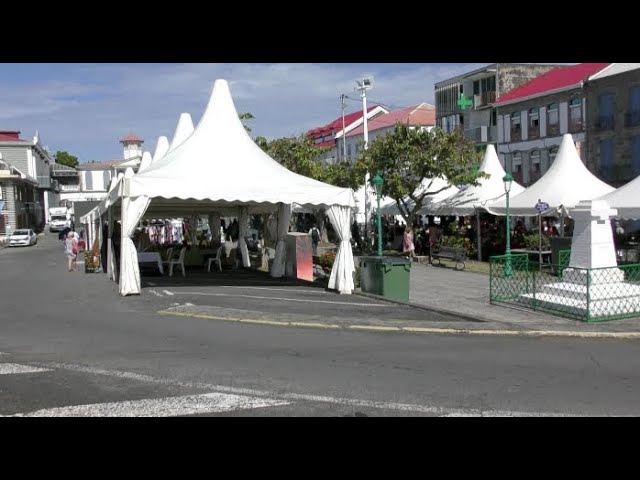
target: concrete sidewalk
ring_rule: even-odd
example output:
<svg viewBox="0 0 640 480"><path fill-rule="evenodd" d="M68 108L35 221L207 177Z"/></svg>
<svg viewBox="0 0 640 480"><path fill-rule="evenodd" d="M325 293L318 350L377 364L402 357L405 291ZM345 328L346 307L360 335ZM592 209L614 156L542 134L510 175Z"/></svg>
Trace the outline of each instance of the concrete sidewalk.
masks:
<svg viewBox="0 0 640 480"><path fill-rule="evenodd" d="M464 330L492 333L507 333L556 334L586 336L595 336L599 333L604 333L610 336L640 337L640 318L591 323L554 316L548 314L489 304L489 275L459 270L446 266L435 266L413 262L410 276L410 304L415 307L463 316L471 321L465 323ZM460 324L451 326L452 330L460 330Z"/></svg>

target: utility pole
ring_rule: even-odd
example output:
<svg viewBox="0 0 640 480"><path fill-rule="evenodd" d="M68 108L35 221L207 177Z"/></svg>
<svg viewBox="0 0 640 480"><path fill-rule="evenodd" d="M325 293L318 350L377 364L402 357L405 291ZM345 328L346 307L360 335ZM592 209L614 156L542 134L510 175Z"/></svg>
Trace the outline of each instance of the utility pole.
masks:
<svg viewBox="0 0 640 480"><path fill-rule="evenodd" d="M345 101L346 95L341 93L340 97L341 101L342 117L342 160L343 162L347 161L346 156L346 147L345 124Z"/></svg>
<svg viewBox="0 0 640 480"><path fill-rule="evenodd" d="M363 111L364 149L366 153L368 146L368 137L367 114L366 91L371 88L371 81L368 77L361 80L356 80L357 85L356 90L360 91L362 99ZM365 221L364 244L368 250L369 248L368 235L369 206L369 197L368 192L370 175L368 171L365 175Z"/></svg>

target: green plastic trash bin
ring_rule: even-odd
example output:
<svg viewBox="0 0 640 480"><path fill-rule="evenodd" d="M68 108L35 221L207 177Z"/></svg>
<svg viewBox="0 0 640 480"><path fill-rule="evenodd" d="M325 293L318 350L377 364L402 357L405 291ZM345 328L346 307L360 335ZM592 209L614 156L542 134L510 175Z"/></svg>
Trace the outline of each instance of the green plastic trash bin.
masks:
<svg viewBox="0 0 640 480"><path fill-rule="evenodd" d="M560 251L565 250L569 250L570 252L571 247L572 237L550 237L551 257L551 262L555 275L561 275L563 269L557 267L560 263Z"/></svg>
<svg viewBox="0 0 640 480"><path fill-rule="evenodd" d="M396 257L376 257L361 257L360 261L361 271L361 288L363 292L379 295L390 299L408 302L409 298L410 273L411 263L408 259Z"/></svg>

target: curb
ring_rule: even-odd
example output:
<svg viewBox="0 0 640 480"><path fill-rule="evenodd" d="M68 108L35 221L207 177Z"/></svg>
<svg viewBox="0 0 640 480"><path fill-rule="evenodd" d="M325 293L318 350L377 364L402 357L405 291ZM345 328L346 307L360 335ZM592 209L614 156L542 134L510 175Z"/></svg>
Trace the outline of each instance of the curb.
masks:
<svg viewBox="0 0 640 480"><path fill-rule="evenodd" d="M355 291L354 289L353 294L378 300L394 304L405 306L430 312L441 313L453 316L468 321L476 323L486 323L494 321L485 317L485 318L480 319L476 317L455 311L443 308L439 308L407 302L391 299L378 295L360 291Z"/></svg>
<svg viewBox="0 0 640 480"><path fill-rule="evenodd" d="M363 324L357 325L341 325L325 323L266 320L233 318L202 314L161 310L156 313L160 315L186 317L238 323L285 327L298 327L331 330L364 331L382 333L392 332L397 333L454 335L458 334L471 335L494 336L535 337L559 337L592 338L640 339L640 332L586 332L531 330L501 330L441 328L419 327L380 326Z"/></svg>

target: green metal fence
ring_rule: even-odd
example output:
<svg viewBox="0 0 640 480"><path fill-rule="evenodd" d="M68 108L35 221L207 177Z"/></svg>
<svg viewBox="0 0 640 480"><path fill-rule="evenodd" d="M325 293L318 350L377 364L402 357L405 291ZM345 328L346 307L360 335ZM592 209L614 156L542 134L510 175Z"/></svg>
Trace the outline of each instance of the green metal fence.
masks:
<svg viewBox="0 0 640 480"><path fill-rule="evenodd" d="M571 251L572 250L568 249L566 250L559 250L558 253L558 265L559 263L560 267L558 270L560 275L564 269L569 266Z"/></svg>
<svg viewBox="0 0 640 480"><path fill-rule="evenodd" d="M530 262L526 255L496 256L490 257L490 304L508 304L536 311L542 311L555 315L590 322L596 322L627 318L640 317L640 264L622 265L618 267L591 269L568 268L567 264L549 265L540 265L536 262Z"/></svg>

